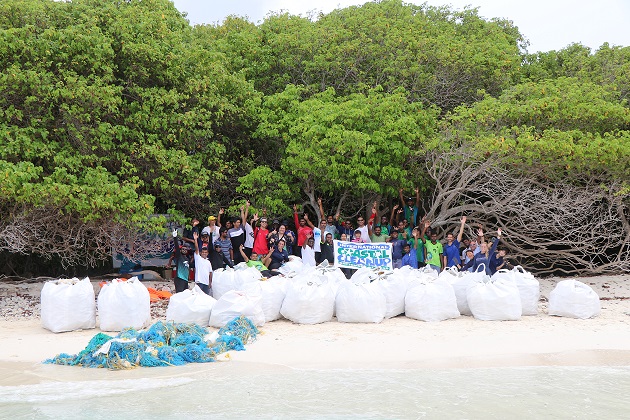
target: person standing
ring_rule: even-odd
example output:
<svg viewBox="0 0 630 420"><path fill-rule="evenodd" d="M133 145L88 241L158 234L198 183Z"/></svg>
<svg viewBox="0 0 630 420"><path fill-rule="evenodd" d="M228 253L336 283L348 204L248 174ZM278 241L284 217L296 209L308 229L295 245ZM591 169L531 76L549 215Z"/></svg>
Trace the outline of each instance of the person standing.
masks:
<svg viewBox="0 0 630 420"><path fill-rule="evenodd" d="M178 238L178 232L175 228L172 233L174 240L174 251L166 267L170 268L174 259L176 269L174 278L175 292L178 293L188 289L188 282L190 270L190 262L188 258L186 248L179 243Z"/></svg>
<svg viewBox="0 0 630 420"><path fill-rule="evenodd" d="M197 286L199 286L202 291L208 295L211 295L210 290L212 282L212 274L213 272L210 260L208 260L208 256L209 252L208 248L199 249L198 235L195 231L193 235L195 242L195 253L194 257L195 261L195 282Z"/></svg>
<svg viewBox="0 0 630 420"><path fill-rule="evenodd" d="M425 261L427 265L428 265L439 273L443 270L442 260L443 248L442 243L437 240L437 234L435 231L431 231L430 240L426 240L425 235L426 231L430 226L430 221L427 219L424 223L422 232L421 233L421 239L424 245L425 251Z"/></svg>
<svg viewBox="0 0 630 420"><path fill-rule="evenodd" d="M447 242L444 247L443 260L443 267L449 268L450 267L457 267L458 269L462 267L460 256L460 242L462 238L465 222L466 224L466 216L462 216L459 232L457 238L455 239L453 233L448 233L446 238Z"/></svg>

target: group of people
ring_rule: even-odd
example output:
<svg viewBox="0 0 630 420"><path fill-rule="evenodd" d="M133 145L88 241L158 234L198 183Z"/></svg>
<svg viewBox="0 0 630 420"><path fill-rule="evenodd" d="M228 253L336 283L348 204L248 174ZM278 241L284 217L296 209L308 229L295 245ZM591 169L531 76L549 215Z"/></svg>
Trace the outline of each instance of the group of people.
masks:
<svg viewBox="0 0 630 420"><path fill-rule="evenodd" d="M250 202L240 208L240 217L227 218L224 209L220 210L218 216L209 216L207 225L200 230L200 220L192 219L192 230L185 231L180 243L176 230L173 234L176 247L166 267L172 267L176 293L187 289L190 276L207 294L212 281L212 271L220 268L231 267L242 262L261 271L267 277L279 274L278 269L289 260L291 255L299 256L304 264L314 266L324 261L334 264L334 239L360 243L387 242L392 244L393 268L405 266L420 268L427 265L439 272L448 268L464 271L477 271L483 269L490 275L506 266L506 248L498 248L502 232L498 229L496 238L491 245L485 239L484 231L479 227L476 238L463 238L466 216L462 217L457 235L450 232L446 234L444 243L438 241L438 234L431 226L431 222L425 218L419 220L420 194L416 188L415 203L413 197L404 198L400 189L400 205L395 205L389 217L383 216L377 220L377 202L373 205L368 220L361 216L357 217L355 228L351 220L340 221L340 214L325 215L320 198L318 202L321 217L316 226L306 213L299 215L297 205L293 207L293 226L286 220L273 219L270 224L268 217L255 214L249 219ZM347 276L352 272L345 270Z"/></svg>

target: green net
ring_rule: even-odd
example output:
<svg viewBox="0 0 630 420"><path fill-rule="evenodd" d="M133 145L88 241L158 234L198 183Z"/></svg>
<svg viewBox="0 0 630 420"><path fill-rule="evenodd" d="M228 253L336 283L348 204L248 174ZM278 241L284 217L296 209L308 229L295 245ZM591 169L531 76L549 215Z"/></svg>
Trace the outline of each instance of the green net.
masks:
<svg viewBox="0 0 630 420"><path fill-rule="evenodd" d="M189 363L202 363L215 361L217 355L230 350L245 350L244 345L256 339L259 332L251 320L242 316L232 320L218 332L219 336L212 347L205 338L208 333L207 328L197 325L158 321L146 330L125 329L115 337L102 333L96 334L90 341L85 349L75 355L71 355L63 353L45 361L43 363L75 366L108 368L113 370L128 369L138 367L177 366Z"/></svg>

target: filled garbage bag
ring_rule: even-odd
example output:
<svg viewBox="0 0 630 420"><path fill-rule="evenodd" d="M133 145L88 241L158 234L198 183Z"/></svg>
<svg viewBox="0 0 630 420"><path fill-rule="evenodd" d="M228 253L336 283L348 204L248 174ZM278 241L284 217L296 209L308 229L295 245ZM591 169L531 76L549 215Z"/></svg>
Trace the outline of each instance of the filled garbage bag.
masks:
<svg viewBox="0 0 630 420"><path fill-rule="evenodd" d="M281 318L281 314L280 311L286 295L287 286L287 278L280 276L274 276L265 281L261 281L260 284L262 295L262 306L265 317L265 322L269 322Z"/></svg>
<svg viewBox="0 0 630 420"><path fill-rule="evenodd" d="M386 311L386 297L381 291L379 286L376 282L372 283L361 283L359 284L348 281L341 284L338 289L335 302L336 316L339 322L360 323L379 323L384 319Z"/></svg>
<svg viewBox="0 0 630 420"><path fill-rule="evenodd" d="M281 314L286 318L296 323L303 324L316 324L330 321L332 319L335 305L335 289L326 278L313 271L305 274L298 275L291 279L287 288L287 293L281 308Z"/></svg>
<svg viewBox="0 0 630 420"><path fill-rule="evenodd" d="M237 268L232 268L218 269L213 272L212 287L212 293L214 298L218 300L226 293L233 290L244 290L247 284L257 283L262 277L260 271L252 267L242 266L237 266Z"/></svg>
<svg viewBox="0 0 630 420"><path fill-rule="evenodd" d="M188 289L182 292L174 294L170 298L166 313L166 320L178 323L196 324L203 326L207 326L210 318L211 311L217 300L202 291L197 285L192 289Z"/></svg>
<svg viewBox="0 0 630 420"><path fill-rule="evenodd" d="M601 306L599 297L591 287L577 280L565 280L558 283L555 288L551 292L549 298L548 313L551 315L584 319L592 318L600 314L601 310Z"/></svg>
<svg viewBox="0 0 630 420"><path fill-rule="evenodd" d="M494 281L485 275L485 281L479 281L468 288L467 295L468 304L473 315L477 319L488 321L519 320L522 312L522 306L519 292L515 283L507 280L498 280Z"/></svg>
<svg viewBox="0 0 630 420"><path fill-rule="evenodd" d="M85 277L82 281L77 278L67 279L63 279L46 282L41 292L41 319L43 327L55 333L85 329L91 329L96 327L96 303L94 290L89 278Z"/></svg>
<svg viewBox="0 0 630 420"><path fill-rule="evenodd" d="M262 293L260 287L248 286L244 291L233 290L226 293L216 302L212 309L209 320L209 326L221 328L233 319L242 315L252 321L255 326L263 326L265 322L265 316L262 304Z"/></svg>
<svg viewBox="0 0 630 420"><path fill-rule="evenodd" d="M416 280L411 282L407 291L405 299L405 315L410 318L416 319L429 322L435 322L458 317L460 316L457 306L457 300L452 286L447 280L438 278L438 279L426 281L420 281Z"/></svg>
<svg viewBox="0 0 630 420"><path fill-rule="evenodd" d="M125 328L131 328L140 329L149 325L151 321L150 304L150 294L146 287L139 281L137 277L133 277L128 280L116 279L104 285L101 289L97 299L99 320L100 329L104 331L120 331Z"/></svg>
<svg viewBox="0 0 630 420"><path fill-rule="evenodd" d="M522 316L538 315L538 303L540 299L540 285L538 280L536 280L532 274L524 270L520 265L510 270L500 269L492 277L493 280L503 279L514 282L519 290L522 306Z"/></svg>

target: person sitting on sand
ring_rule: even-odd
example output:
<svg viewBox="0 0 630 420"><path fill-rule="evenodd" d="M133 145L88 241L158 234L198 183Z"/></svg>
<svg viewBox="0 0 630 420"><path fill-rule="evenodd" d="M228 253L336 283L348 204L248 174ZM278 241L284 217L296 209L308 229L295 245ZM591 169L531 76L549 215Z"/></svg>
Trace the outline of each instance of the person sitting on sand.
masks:
<svg viewBox="0 0 630 420"><path fill-rule="evenodd" d="M272 248L266 255L259 259L259 255L254 251L252 251L251 257L247 257L247 256L244 250L244 245L241 245L239 249L245 262L248 267L253 267L260 271L264 277L269 277L274 276L280 274L270 271L268 268L271 262L271 256L273 252Z"/></svg>

